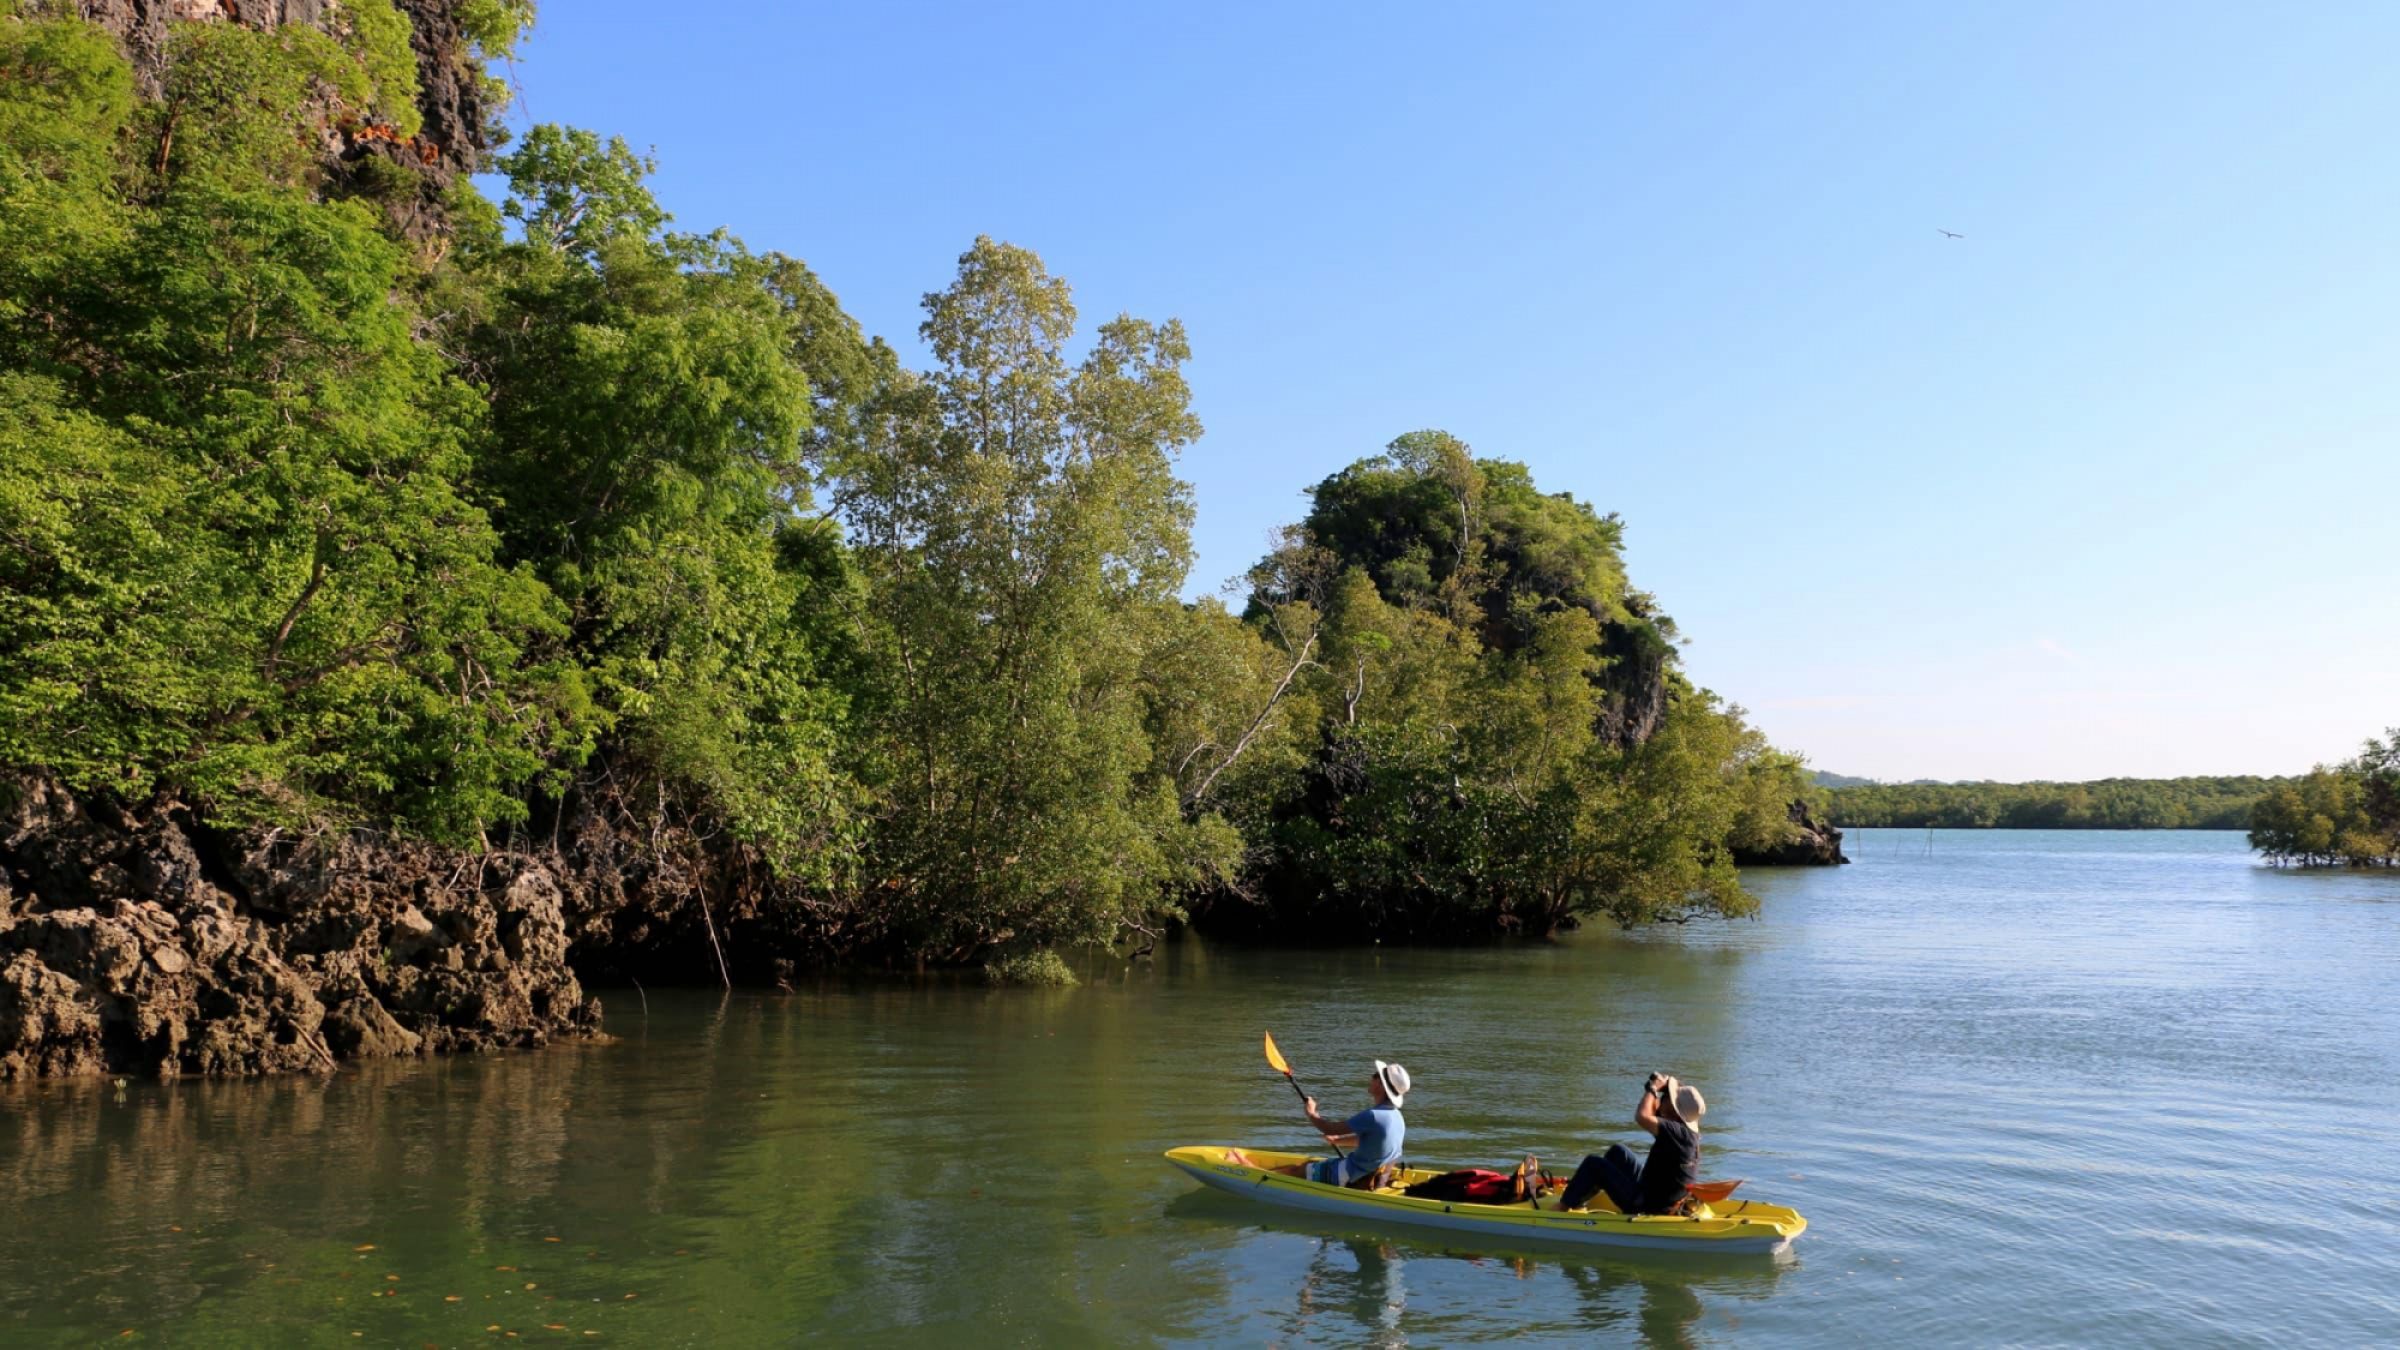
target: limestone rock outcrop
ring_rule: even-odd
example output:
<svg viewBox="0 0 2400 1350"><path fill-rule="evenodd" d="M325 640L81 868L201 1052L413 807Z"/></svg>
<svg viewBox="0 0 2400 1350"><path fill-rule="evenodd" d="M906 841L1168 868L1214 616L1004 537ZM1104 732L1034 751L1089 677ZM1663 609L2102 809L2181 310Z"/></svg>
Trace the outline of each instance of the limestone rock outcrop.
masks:
<svg viewBox="0 0 2400 1350"><path fill-rule="evenodd" d="M330 1070L342 1059L544 1044L555 1037L595 1034L599 1012L567 964L568 922L561 889L542 862L520 855L469 855L361 834L304 840L273 831L229 834L209 829L171 797L131 807L77 796L37 778L0 788L0 1080L81 1073L218 1074Z"/></svg>

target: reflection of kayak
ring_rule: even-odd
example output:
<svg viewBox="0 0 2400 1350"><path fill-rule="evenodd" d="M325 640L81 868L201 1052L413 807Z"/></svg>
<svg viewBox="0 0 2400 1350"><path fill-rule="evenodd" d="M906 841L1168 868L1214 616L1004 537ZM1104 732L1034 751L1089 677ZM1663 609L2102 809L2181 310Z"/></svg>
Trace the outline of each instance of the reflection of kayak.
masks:
<svg viewBox="0 0 2400 1350"><path fill-rule="evenodd" d="M1313 1160L1307 1155L1244 1148L1243 1155L1262 1166L1247 1166L1227 1160L1227 1148L1191 1145L1167 1151L1167 1160L1210 1187L1267 1203L1377 1223L1392 1223L1471 1232L1510 1241L1729 1253L1780 1252L1806 1228L1806 1220L1793 1209L1745 1200L1698 1206L1688 1215L1626 1215L1616 1211L1604 1196L1596 1198L1592 1209L1571 1211L1535 1210L1523 1204L1499 1205L1411 1198L1400 1189L1440 1174L1441 1169L1410 1168L1392 1188L1373 1192L1350 1190L1263 1170Z"/></svg>

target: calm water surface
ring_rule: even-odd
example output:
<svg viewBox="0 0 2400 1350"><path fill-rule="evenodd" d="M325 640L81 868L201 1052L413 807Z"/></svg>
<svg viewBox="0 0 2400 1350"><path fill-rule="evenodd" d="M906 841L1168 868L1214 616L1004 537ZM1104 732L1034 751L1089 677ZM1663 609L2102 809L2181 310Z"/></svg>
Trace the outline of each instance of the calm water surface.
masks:
<svg viewBox="0 0 2400 1350"><path fill-rule="evenodd" d="M56 1084L0 1094L0 1343L17 1344L581 1344L1454 1344L1480 1342L2147 1344L2400 1342L2400 876L2281 873L2254 865L2238 835L1863 831L1852 868L1754 873L1763 919L1499 951L1263 953L1185 942L1063 993L857 983L780 996L610 995L611 1045L355 1070L327 1082ZM1701 1083L1711 1101L1704 1170L1807 1213L1813 1226L1785 1258L1561 1257L1287 1218L1196 1187L1157 1157L1182 1142L1303 1143L1293 1101L1257 1050L1265 1026L1330 1106L1353 1104L1370 1055L1408 1063L1412 1158L1489 1165L1531 1149L1569 1166L1584 1149L1624 1139L1640 1076L1655 1065Z"/></svg>

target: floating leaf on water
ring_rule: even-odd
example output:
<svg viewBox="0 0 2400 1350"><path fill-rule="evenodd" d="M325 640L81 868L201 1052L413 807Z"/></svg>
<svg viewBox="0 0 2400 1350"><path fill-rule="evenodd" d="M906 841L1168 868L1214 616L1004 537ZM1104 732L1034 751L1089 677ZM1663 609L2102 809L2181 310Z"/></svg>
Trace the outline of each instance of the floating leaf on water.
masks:
<svg viewBox="0 0 2400 1350"><path fill-rule="evenodd" d="M537 1282L526 1282L522 1286L524 1290L530 1291L537 1288Z"/></svg>
<svg viewBox="0 0 2400 1350"><path fill-rule="evenodd" d="M376 1244L370 1243L366 1243L357 1245L353 1248L354 1252L364 1253L376 1250Z"/></svg>
<svg viewBox="0 0 2400 1350"><path fill-rule="evenodd" d="M487 1332L497 1332L501 1330L500 1324L491 1324L486 1327Z"/></svg>
<svg viewBox="0 0 2400 1350"><path fill-rule="evenodd" d="M512 1265L500 1265L495 1267L495 1271L508 1272L513 1272L517 1269Z"/></svg>
<svg viewBox="0 0 2400 1350"><path fill-rule="evenodd" d="M444 1301L454 1303L462 1300L462 1296L454 1294L444 1296Z"/></svg>
<svg viewBox="0 0 2400 1350"><path fill-rule="evenodd" d="M555 1236L547 1236L542 1240L549 1243L560 1243L562 1239Z"/></svg>
<svg viewBox="0 0 2400 1350"><path fill-rule="evenodd" d="M387 1273L384 1278L388 1282L397 1282L400 1277L395 1273Z"/></svg>
<svg viewBox="0 0 2400 1350"><path fill-rule="evenodd" d="M624 1295L624 1299L629 1300L637 1298L638 1294L631 1292L629 1292Z"/></svg>
<svg viewBox="0 0 2400 1350"><path fill-rule="evenodd" d="M545 1329L557 1331L563 1331L568 1328L563 1324L544 1324Z"/></svg>

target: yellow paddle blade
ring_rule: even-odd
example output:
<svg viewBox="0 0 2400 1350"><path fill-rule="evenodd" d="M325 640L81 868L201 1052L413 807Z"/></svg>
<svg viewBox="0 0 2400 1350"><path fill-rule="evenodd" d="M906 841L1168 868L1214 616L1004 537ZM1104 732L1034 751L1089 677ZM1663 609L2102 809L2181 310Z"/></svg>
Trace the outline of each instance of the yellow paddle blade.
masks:
<svg viewBox="0 0 2400 1350"><path fill-rule="evenodd" d="M1281 1055L1270 1033L1266 1033L1264 1040L1265 1056L1270 1067L1290 1078L1292 1071L1288 1064Z"/></svg>

